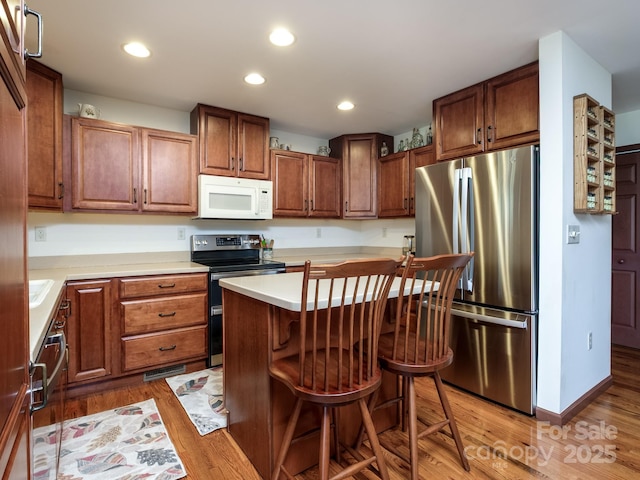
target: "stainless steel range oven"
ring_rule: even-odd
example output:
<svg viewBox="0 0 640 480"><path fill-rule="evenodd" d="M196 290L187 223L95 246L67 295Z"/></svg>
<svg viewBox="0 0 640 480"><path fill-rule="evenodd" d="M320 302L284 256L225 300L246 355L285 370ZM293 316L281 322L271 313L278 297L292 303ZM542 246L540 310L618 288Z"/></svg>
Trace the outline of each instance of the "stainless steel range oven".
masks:
<svg viewBox="0 0 640 480"><path fill-rule="evenodd" d="M223 348L222 341L222 290L219 284L219 279L223 278L253 275L262 275L282 273L285 271L285 263L261 259L260 236L247 234L228 234L226 235L195 235L191 237L191 261L205 265L209 267L209 353L208 366L214 366L222 364Z"/></svg>

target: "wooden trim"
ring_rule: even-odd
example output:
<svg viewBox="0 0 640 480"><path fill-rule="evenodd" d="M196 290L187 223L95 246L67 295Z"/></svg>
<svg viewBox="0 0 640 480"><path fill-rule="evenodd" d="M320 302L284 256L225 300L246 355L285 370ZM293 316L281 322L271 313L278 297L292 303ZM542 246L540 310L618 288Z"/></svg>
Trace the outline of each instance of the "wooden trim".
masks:
<svg viewBox="0 0 640 480"><path fill-rule="evenodd" d="M610 375L603 380L588 391L561 413L556 413L545 410L541 408L536 408L536 419L540 421L548 421L554 425L564 425L581 411L597 397L613 385L613 377Z"/></svg>

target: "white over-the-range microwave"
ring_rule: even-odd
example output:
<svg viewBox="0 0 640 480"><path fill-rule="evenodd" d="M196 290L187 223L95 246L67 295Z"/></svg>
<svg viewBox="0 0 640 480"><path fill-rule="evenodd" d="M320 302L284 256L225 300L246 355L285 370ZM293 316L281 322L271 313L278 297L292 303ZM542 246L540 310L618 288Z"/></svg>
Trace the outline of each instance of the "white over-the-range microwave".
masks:
<svg viewBox="0 0 640 480"><path fill-rule="evenodd" d="M198 218L221 219L273 219L272 205L273 203L272 194L273 185L271 181L208 175L198 175Z"/></svg>

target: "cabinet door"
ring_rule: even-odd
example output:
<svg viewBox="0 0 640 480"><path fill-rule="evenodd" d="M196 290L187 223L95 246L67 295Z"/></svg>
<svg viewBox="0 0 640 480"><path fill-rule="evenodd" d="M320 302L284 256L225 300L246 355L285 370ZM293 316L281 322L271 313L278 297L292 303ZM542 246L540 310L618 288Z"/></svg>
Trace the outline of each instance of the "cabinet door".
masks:
<svg viewBox="0 0 640 480"><path fill-rule="evenodd" d="M436 160L446 160L479 153L485 151L484 134L484 84L478 84L435 100L433 105L435 129Z"/></svg>
<svg viewBox="0 0 640 480"><path fill-rule="evenodd" d="M7 52L11 54L4 58L5 62L11 62L14 66L18 75L17 79L23 84L25 76L24 41L24 28L25 24L24 7L24 0L1 0L0 9L0 28L4 29L5 34L4 38L8 41Z"/></svg>
<svg viewBox="0 0 640 480"><path fill-rule="evenodd" d="M135 127L86 118L72 118L72 181L73 185L72 208L79 209L113 210L134 211L139 210L139 203L141 195L139 191L139 157L138 132Z"/></svg>
<svg viewBox="0 0 640 480"><path fill-rule="evenodd" d="M343 166L343 218L359 218L376 217L377 211L376 165L377 161L377 152L375 138L370 135L350 135L344 139L342 154Z"/></svg>
<svg viewBox="0 0 640 480"><path fill-rule="evenodd" d="M433 145L429 145L411 150L409 152L409 172L410 206L410 216L415 216L415 170L418 168L436 163Z"/></svg>
<svg viewBox="0 0 640 480"><path fill-rule="evenodd" d="M537 62L504 74L487 81L485 118L487 145L489 149L500 149L534 142L539 139L539 85L538 64Z"/></svg>
<svg viewBox="0 0 640 480"><path fill-rule="evenodd" d="M197 136L147 129L141 129L142 149L143 186L142 199L142 210L152 212L184 213L195 214L197 210Z"/></svg>
<svg viewBox="0 0 640 480"><path fill-rule="evenodd" d="M235 112L224 109L202 105L198 105L191 113L191 133L198 133L200 145L199 144L200 173L225 176L236 176L237 161L236 154L237 117Z"/></svg>
<svg viewBox="0 0 640 480"><path fill-rule="evenodd" d="M237 136L238 176L247 178L260 179L266 180L270 179L270 158L268 145L269 137L269 120L266 118L238 113L237 118L237 126L238 132Z"/></svg>
<svg viewBox="0 0 640 480"><path fill-rule="evenodd" d="M274 182L273 189L273 216L296 217L304 217L308 215L308 163L306 154L281 150L271 150L271 176Z"/></svg>
<svg viewBox="0 0 640 480"><path fill-rule="evenodd" d="M401 152L381 157L378 161L378 217L397 217L408 216L410 212L409 158L409 152Z"/></svg>
<svg viewBox="0 0 640 480"><path fill-rule="evenodd" d="M67 297L70 303L66 325L66 330L69 352L68 380L70 384L87 380L102 378L111 375L111 340L110 303L111 283L110 279L90 282L68 282L67 287Z"/></svg>
<svg viewBox="0 0 640 480"><path fill-rule="evenodd" d="M30 208L39 208L57 210L62 210L62 200L64 192L62 174L62 103L63 87L61 74L31 59L27 63L27 92L29 105L27 114L28 124L28 162L29 166L28 181L28 202Z"/></svg>
<svg viewBox="0 0 640 480"><path fill-rule="evenodd" d="M29 408L28 381L29 339L29 327L26 284L26 247L24 233L27 191L26 109L27 97L23 80L13 63L14 52L5 35L0 35L0 143L0 246L0 270L3 284L0 288L0 321L4 342L0 354L0 474L3 479L29 478L28 412ZM9 2L10 6L3 0L0 9L0 28L10 29L11 20L3 17L5 12L14 12L13 6L21 6L22 2Z"/></svg>
<svg viewBox="0 0 640 480"><path fill-rule="evenodd" d="M340 159L333 158L315 155L310 155L309 160L310 207L309 212L309 217L340 218L341 212L342 172L342 163Z"/></svg>

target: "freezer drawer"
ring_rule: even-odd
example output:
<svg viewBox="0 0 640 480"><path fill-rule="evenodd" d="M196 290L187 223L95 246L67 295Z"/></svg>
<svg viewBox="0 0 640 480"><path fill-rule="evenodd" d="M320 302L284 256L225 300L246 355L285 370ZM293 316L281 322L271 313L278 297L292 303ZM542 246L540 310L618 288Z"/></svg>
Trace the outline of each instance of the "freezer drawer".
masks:
<svg viewBox="0 0 640 480"><path fill-rule="evenodd" d="M455 304L452 313L451 336L451 347L454 352L454 362L440 373L442 378L449 383L491 400L531 415L535 413L536 385L536 315L509 312L470 305Z"/></svg>

